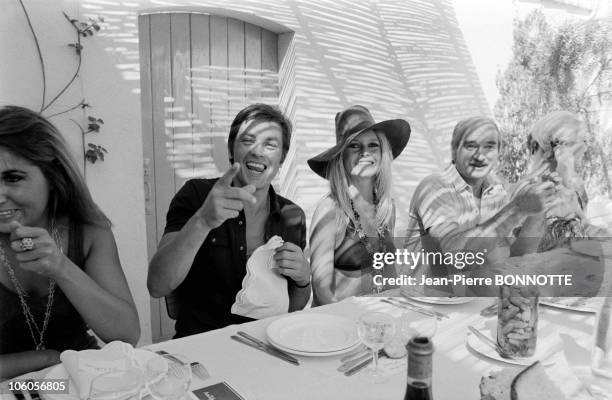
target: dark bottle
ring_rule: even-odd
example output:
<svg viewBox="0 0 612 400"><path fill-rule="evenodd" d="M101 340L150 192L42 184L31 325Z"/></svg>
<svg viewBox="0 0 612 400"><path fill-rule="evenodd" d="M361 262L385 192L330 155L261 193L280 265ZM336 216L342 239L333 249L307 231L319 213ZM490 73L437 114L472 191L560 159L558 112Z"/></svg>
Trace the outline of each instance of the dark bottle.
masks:
<svg viewBox="0 0 612 400"><path fill-rule="evenodd" d="M407 382L406 391L404 400L433 400L432 389L432 363L433 345L427 337L414 337L407 344L408 357Z"/></svg>

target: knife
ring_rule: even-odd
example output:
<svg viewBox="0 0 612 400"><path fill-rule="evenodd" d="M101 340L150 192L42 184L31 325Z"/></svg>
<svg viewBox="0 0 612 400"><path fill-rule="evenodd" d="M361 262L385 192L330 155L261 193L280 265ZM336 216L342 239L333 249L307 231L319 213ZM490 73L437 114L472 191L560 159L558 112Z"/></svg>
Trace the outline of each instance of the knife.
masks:
<svg viewBox="0 0 612 400"><path fill-rule="evenodd" d="M340 361L341 363L345 363L350 360L357 358L359 358L365 354L367 351L367 353L371 353L370 349L365 346L366 345L360 344L356 349L351 351L341 358Z"/></svg>
<svg viewBox="0 0 612 400"><path fill-rule="evenodd" d="M478 337L481 341L489 346L497 352L501 357L513 360L516 358L506 353L499 345L486 335L484 334L474 327L470 325L468 328L472 333Z"/></svg>
<svg viewBox="0 0 612 400"><path fill-rule="evenodd" d="M265 348L266 349L271 351L289 360L296 362L299 362L296 358L286 352L279 349L243 331L238 331L237 334L252 342Z"/></svg>
<svg viewBox="0 0 612 400"><path fill-rule="evenodd" d="M406 305L415 309L419 309L424 310L433 314L439 319L446 318L446 319L450 318L447 314L436 311L422 306L414 303L405 298L401 298L393 297L389 299L392 299L396 301L401 304Z"/></svg>
<svg viewBox="0 0 612 400"><path fill-rule="evenodd" d="M368 358L368 359L355 366L348 370L344 372L345 376L349 376L353 375L361 370L371 363L373 360L372 356Z"/></svg>
<svg viewBox="0 0 612 400"><path fill-rule="evenodd" d="M372 360L372 352L370 351L366 354L362 355L359 357L349 360L345 362L340 365L337 370L340 372L345 372L369 359L370 360ZM382 348L378 353L379 358L380 357L384 356L385 352Z"/></svg>
<svg viewBox="0 0 612 400"><path fill-rule="evenodd" d="M233 335L229 337L236 341L254 348L262 351L270 355L278 358L282 360L290 363L294 365L299 365L299 361L292 357L286 357L282 354L274 351L268 348L255 343L244 338L240 336Z"/></svg>
<svg viewBox="0 0 612 400"><path fill-rule="evenodd" d="M409 303L405 303L397 301L398 302L394 302L389 299L381 299L381 301L392 305L400 308L416 312L427 316L434 317L438 320L440 320L443 318L439 315L438 315L433 311L423 308L417 307Z"/></svg>

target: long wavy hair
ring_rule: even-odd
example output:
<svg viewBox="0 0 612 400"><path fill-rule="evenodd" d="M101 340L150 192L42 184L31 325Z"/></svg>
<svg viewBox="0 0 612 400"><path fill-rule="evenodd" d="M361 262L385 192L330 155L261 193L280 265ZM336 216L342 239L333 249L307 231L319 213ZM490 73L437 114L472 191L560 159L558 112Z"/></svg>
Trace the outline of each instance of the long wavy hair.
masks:
<svg viewBox="0 0 612 400"><path fill-rule="evenodd" d="M330 184L330 196L335 202L340 212L336 212L336 220L339 231L344 231L349 224L356 228L357 223L351 207L349 190L350 180L349 171L346 171L343 161L343 154L347 145L359 135L354 135L346 140L345 147L341 153L330 161L327 171L327 178ZM381 147L381 157L379 171L374 178L374 188L378 201L378 205L375 220L375 226L391 230L394 222L393 201L391 194L391 166L393 158L389 142L384 134L375 132Z"/></svg>
<svg viewBox="0 0 612 400"><path fill-rule="evenodd" d="M50 190L47 210L49 219L65 217L78 224L92 224L104 227L111 227L110 221L94 202L77 165L72 156L64 139L56 127L40 114L26 108L15 106L0 107L0 147L5 148L13 154L30 162L39 168L49 184Z"/></svg>

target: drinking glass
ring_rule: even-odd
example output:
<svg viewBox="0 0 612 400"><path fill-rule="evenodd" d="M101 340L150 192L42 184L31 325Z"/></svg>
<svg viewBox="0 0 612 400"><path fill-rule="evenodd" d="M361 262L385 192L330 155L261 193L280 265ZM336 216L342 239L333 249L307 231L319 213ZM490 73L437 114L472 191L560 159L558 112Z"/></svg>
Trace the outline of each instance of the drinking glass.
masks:
<svg viewBox="0 0 612 400"><path fill-rule="evenodd" d="M366 373L369 378L376 383L382 382L384 375L378 370L378 352L395 336L395 323L393 318L387 314L379 312L366 312L358 319L358 334L361 340L366 346L372 350L373 364L373 368L369 368Z"/></svg>
<svg viewBox="0 0 612 400"><path fill-rule="evenodd" d="M96 400L138 400L143 398L145 385L143 372L137 368L131 368L124 370L118 370L110 371L98 376L92 380L89 399Z"/></svg>
<svg viewBox="0 0 612 400"><path fill-rule="evenodd" d="M517 357L530 357L535 354L537 341L538 313L538 298L537 293L528 288L505 286L500 286L500 298L498 304L497 337L497 342L499 346L504 352L501 356L507 355Z"/></svg>
<svg viewBox="0 0 612 400"><path fill-rule="evenodd" d="M189 390L192 377L191 367L185 356L177 354L164 354L150 360L147 364L147 372L148 388L152 397L157 400L182 400L187 398L187 394Z"/></svg>

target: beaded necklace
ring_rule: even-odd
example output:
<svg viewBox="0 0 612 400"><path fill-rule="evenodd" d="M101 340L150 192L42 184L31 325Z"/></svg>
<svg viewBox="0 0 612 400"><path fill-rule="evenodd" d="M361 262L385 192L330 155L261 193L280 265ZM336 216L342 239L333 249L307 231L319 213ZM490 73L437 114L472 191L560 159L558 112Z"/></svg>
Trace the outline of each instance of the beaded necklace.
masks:
<svg viewBox="0 0 612 400"><path fill-rule="evenodd" d="M386 245L384 241L384 236L387 229L385 225L379 226L377 229L378 246L376 248L367 240L367 236L362 226L359 213L357 212L352 199L350 199L350 203L356 223L355 230L360 241L370 256L373 257L373 254L377 252L386 252ZM378 209L378 200L375 192L373 192L373 203L375 207L374 213L376 216Z"/></svg>
<svg viewBox="0 0 612 400"><path fill-rule="evenodd" d="M29 296L21 285L16 276L13 268L4 250L4 246L0 243L0 259L6 268L10 279L18 296L28 328L35 345L36 350L44 350L44 336L46 332L51 315L56 283L49 278L47 301L42 328L39 327L26 300ZM54 240L58 246L61 253L63 253L61 242L61 236L56 226L54 219L51 222L51 233Z"/></svg>
<svg viewBox="0 0 612 400"><path fill-rule="evenodd" d="M368 241L360 220L360 216L355 207L352 199L350 199L351 206L356 222L355 230L358 236L360 241L366 250L371 260L372 260L376 252L386 252L386 246L384 240L384 235L387 228L384 225L377 228L378 246L376 248ZM384 288L383 285L375 284L372 289L372 293L377 294L381 294ZM375 192L373 191L374 214L376 215L378 210L378 200ZM380 275L380 271L376 271L375 275Z"/></svg>

